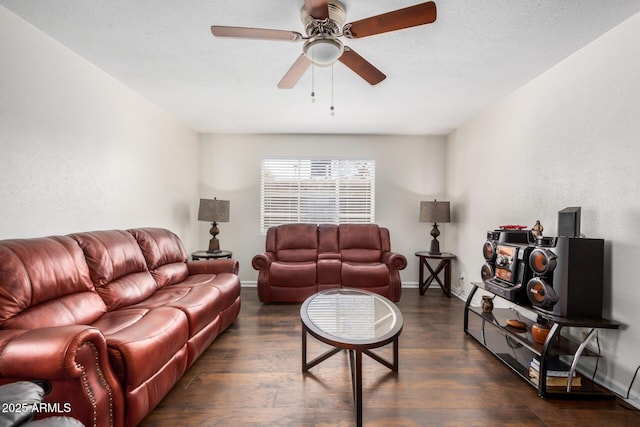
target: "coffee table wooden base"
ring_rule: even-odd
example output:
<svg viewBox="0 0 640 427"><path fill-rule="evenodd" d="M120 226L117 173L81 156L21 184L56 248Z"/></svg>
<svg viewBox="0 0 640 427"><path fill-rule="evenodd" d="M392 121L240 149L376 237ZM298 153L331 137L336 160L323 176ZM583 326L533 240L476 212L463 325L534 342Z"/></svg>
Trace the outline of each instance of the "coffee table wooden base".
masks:
<svg viewBox="0 0 640 427"><path fill-rule="evenodd" d="M365 354L371 358L394 372L398 372L399 334L391 341L393 348L393 361L388 361L377 354L368 350L374 348L378 348L389 344L389 341L382 344L369 345L365 346L342 344L332 341L330 342L322 337L316 335L306 327L302 321L302 372L304 373L336 354L343 350L348 351L349 355L355 416L357 426L361 427L363 422L362 389L362 355ZM307 335L309 334L321 341L334 347L310 361L307 361Z"/></svg>

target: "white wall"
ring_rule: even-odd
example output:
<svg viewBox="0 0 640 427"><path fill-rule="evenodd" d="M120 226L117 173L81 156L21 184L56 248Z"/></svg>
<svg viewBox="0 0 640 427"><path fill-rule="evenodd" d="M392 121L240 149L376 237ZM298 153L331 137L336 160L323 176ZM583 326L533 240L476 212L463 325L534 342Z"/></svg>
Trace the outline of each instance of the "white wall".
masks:
<svg viewBox="0 0 640 427"><path fill-rule="evenodd" d="M401 274L403 282L416 284L418 279L418 265L414 252L428 248L430 225L418 222L420 200L429 200L443 195L445 186L445 148L444 137L434 137L327 135L203 135L201 139L200 182L201 197L230 200L230 222L219 224L221 248L232 250L240 263L240 278L245 283L257 281L257 273L251 266L251 258L264 250L265 236L260 233L260 171L262 158L269 156L307 156L372 159L376 161L376 223L390 229L392 250L404 254L408 261L408 267ZM200 226L200 248L207 248L210 224L202 222ZM441 229L444 236L447 232L448 224L444 224Z"/></svg>
<svg viewBox="0 0 640 427"><path fill-rule="evenodd" d="M188 248L196 248L198 188L198 138L197 134L109 76L0 6L0 165L0 238L31 237L99 229L151 226L167 227L180 234Z"/></svg>
<svg viewBox="0 0 640 427"><path fill-rule="evenodd" d="M487 231L501 224L517 223L532 226L538 218L544 226L546 236L556 233L557 211L568 206L582 206L582 230L587 236L606 239L605 304L606 315L626 325L619 331L600 333L600 344L605 356L598 369L598 377L619 393L625 394L640 359L638 348L640 341L640 292L637 263L640 258L640 168L640 32L640 15L636 15L517 91L455 131L447 139L447 188L455 210L455 225L448 235L450 245L459 257L456 267L465 278L465 290L469 290L469 281L478 281L483 260L480 249ZM639 380L635 380L633 403L638 406Z"/></svg>

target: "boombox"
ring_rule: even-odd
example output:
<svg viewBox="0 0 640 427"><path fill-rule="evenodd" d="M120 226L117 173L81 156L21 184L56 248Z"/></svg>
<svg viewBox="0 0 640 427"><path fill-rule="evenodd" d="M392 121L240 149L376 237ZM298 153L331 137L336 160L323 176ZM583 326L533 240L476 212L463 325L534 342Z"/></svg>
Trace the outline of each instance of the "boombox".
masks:
<svg viewBox="0 0 640 427"><path fill-rule="evenodd" d="M536 246L529 255L529 267L533 272L533 276L526 285L526 291L529 299L535 308L546 313L566 317L601 318L602 314L602 302L604 271L604 240L574 237L558 237L540 245Z"/></svg>
<svg viewBox="0 0 640 427"><path fill-rule="evenodd" d="M483 255L486 261L481 270L481 275L486 289L502 297L518 304L531 305L540 312L566 317L601 318L604 268L604 241L600 239L593 239L574 237L547 237L534 239L530 232L522 230L498 230L487 233L487 240L483 246Z"/></svg>
<svg viewBox="0 0 640 427"><path fill-rule="evenodd" d="M532 274L528 266L530 253L534 249L528 243L534 239L530 231L507 229L501 229L487 232L487 239L483 246L483 255L485 262L481 269L481 276L487 290L516 303L528 305L529 301L526 295L526 285Z"/></svg>

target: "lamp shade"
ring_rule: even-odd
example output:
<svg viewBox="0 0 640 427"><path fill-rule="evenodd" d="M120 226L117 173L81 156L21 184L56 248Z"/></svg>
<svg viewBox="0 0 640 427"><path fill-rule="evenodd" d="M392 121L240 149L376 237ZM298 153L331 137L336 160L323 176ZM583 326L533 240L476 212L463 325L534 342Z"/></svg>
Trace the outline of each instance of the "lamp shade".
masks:
<svg viewBox="0 0 640 427"><path fill-rule="evenodd" d="M217 200L215 197L213 200L209 199L200 199L198 218L199 221L217 222L229 222L230 201L226 200Z"/></svg>
<svg viewBox="0 0 640 427"><path fill-rule="evenodd" d="M420 206L420 222L437 223L450 223L450 201L435 201L421 201Z"/></svg>

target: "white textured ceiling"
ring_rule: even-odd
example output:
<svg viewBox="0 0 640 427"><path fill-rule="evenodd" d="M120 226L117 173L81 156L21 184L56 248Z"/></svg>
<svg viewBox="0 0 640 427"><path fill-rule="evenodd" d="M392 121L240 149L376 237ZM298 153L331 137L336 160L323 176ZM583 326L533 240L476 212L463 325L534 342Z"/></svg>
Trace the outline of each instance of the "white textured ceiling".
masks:
<svg viewBox="0 0 640 427"><path fill-rule="evenodd" d="M333 68L333 91L335 114L331 115L331 68L315 68L315 102L311 102L311 68L294 89L280 90L275 86L301 52L302 43L214 38L209 31L212 24L293 30L304 33L299 13L304 0L59 0L0 0L0 4L21 17L199 132L230 133L315 133L446 134L480 111L537 76L640 10L640 0L436 0L439 18L432 24L345 42L387 75L387 80L372 87L340 63ZM348 22L419 3L420 0L344 0Z"/></svg>

